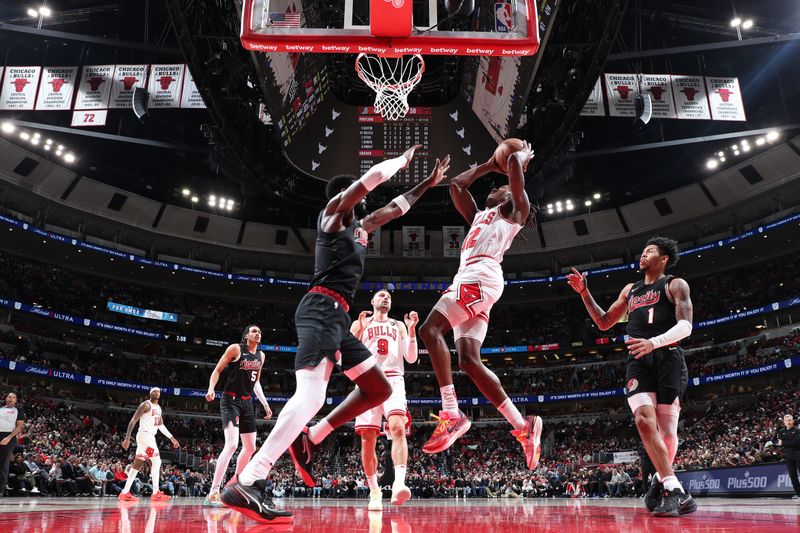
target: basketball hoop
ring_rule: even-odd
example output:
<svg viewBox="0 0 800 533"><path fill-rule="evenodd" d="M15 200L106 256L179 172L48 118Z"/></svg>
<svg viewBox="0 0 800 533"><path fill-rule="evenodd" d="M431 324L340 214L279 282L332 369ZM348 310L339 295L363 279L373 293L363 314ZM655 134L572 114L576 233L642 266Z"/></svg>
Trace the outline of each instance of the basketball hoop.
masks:
<svg viewBox="0 0 800 533"><path fill-rule="evenodd" d="M408 95L421 80L425 67L424 58L418 54L408 56L386 57L362 53L356 59L355 69L359 76L376 94L374 105L375 109L387 120L393 121L405 116L409 110Z"/></svg>

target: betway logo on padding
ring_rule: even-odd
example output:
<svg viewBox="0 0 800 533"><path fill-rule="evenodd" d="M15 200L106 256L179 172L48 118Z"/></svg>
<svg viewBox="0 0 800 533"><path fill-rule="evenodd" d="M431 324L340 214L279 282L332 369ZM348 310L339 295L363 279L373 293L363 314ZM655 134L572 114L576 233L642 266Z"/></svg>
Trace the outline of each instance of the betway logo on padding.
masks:
<svg viewBox="0 0 800 533"><path fill-rule="evenodd" d="M505 55L530 55L531 51L527 49L523 49L521 50L502 50L502 54Z"/></svg>
<svg viewBox="0 0 800 533"><path fill-rule="evenodd" d="M466 53L470 54L489 55L493 55L494 51L493 49L468 48L466 48Z"/></svg>
<svg viewBox="0 0 800 533"><path fill-rule="evenodd" d="M456 48L447 48L435 47L431 47L430 50L431 53L452 54L453 54L457 53L458 49Z"/></svg>
<svg viewBox="0 0 800 533"><path fill-rule="evenodd" d="M313 51L314 47L310 45L285 45L286 51L291 52L309 52Z"/></svg>
<svg viewBox="0 0 800 533"><path fill-rule="evenodd" d="M349 46L326 45L321 45L321 49L324 51L335 52L341 52L345 53L350 51L351 47Z"/></svg>

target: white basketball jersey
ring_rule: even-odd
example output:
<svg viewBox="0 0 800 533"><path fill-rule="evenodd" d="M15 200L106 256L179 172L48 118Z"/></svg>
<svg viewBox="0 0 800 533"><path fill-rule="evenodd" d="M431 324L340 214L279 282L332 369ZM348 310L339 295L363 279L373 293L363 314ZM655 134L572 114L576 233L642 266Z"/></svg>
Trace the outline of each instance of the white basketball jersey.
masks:
<svg viewBox="0 0 800 533"><path fill-rule="evenodd" d="M515 237L523 227L504 218L499 210L500 206L499 206L476 213L469 231L463 242L460 260L460 270L486 259L492 260L500 264L506 251L510 248Z"/></svg>
<svg viewBox="0 0 800 533"><path fill-rule="evenodd" d="M380 322L372 320L362 334L361 339L364 344L376 357L379 365L383 370L387 377L403 375L404 369L404 360L400 352L400 344L402 341L399 327L394 319L390 319Z"/></svg>
<svg viewBox="0 0 800 533"><path fill-rule="evenodd" d="M154 404L147 399L147 403L150 404L151 409L142 416L139 420L139 432L148 433L154 435L158 429L158 426L162 426L162 410L159 404Z"/></svg>

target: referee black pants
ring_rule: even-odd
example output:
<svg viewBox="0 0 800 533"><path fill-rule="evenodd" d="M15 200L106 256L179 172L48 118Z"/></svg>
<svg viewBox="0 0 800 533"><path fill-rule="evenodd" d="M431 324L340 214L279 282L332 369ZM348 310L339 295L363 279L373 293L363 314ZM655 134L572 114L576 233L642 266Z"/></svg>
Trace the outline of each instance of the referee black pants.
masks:
<svg viewBox="0 0 800 533"><path fill-rule="evenodd" d="M787 459L785 460L789 475L794 491L795 495L800 496L800 481L798 478L798 470L800 467L800 460L796 459Z"/></svg>
<svg viewBox="0 0 800 533"><path fill-rule="evenodd" d="M12 439L9 443L4 446L0 446L0 497L5 496L6 488L9 476L9 468L10 464L16 444L16 439ZM9 435L10 435L10 432L0 432L0 441Z"/></svg>

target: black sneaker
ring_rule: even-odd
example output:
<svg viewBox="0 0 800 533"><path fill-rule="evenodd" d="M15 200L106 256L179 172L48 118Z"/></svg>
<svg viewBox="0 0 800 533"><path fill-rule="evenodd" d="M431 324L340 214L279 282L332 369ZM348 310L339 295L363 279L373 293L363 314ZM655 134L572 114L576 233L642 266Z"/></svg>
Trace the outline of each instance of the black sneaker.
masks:
<svg viewBox="0 0 800 533"><path fill-rule="evenodd" d="M662 494L664 490L664 486L654 474L652 477L652 482L647 492L644 497L644 503L648 511L652 512L661 504L662 498Z"/></svg>
<svg viewBox="0 0 800 533"><path fill-rule="evenodd" d="M676 517L696 511L697 506L691 495L678 488L676 488L671 491L663 491L663 499L660 505L653 510L653 516L662 517Z"/></svg>
<svg viewBox="0 0 800 533"><path fill-rule="evenodd" d="M312 470L313 464L315 446L308 437L308 427L304 427L303 430L289 447L289 451L297 472L308 487L314 487L315 483Z"/></svg>
<svg viewBox="0 0 800 533"><path fill-rule="evenodd" d="M220 496L221 500L226 506L235 510L254 520L262 523L277 524L288 523L292 521L293 517L291 512L277 509L274 503L266 490L266 480L258 480L251 486L245 486L238 482L224 488Z"/></svg>

